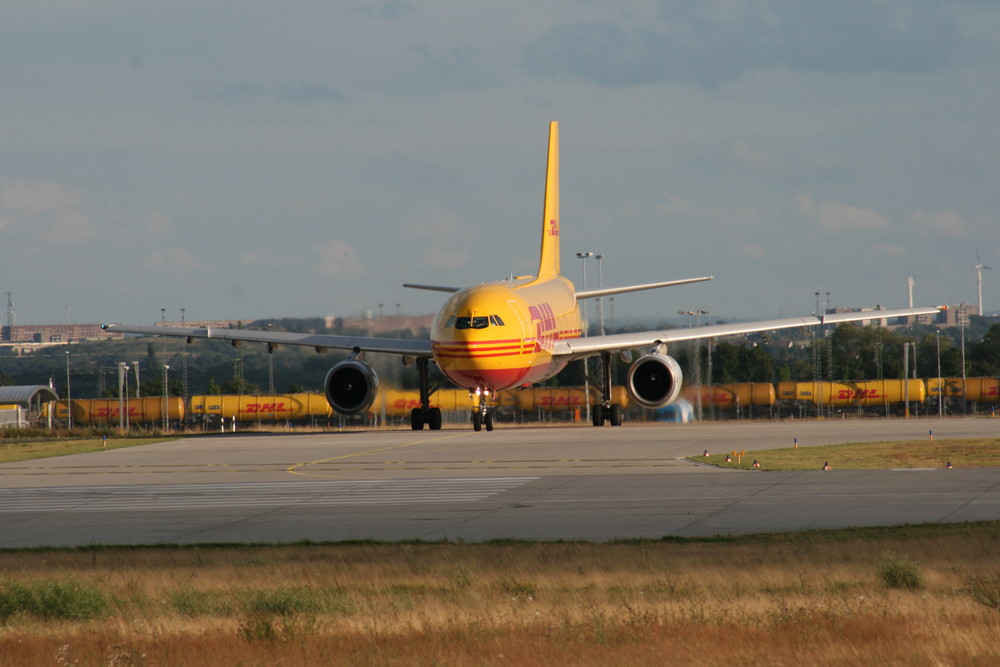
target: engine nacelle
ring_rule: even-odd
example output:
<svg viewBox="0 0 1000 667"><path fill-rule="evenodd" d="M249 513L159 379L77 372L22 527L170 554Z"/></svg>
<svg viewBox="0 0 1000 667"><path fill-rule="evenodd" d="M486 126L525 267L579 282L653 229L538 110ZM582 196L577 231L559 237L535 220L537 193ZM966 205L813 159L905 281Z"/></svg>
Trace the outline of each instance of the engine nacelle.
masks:
<svg viewBox="0 0 1000 667"><path fill-rule="evenodd" d="M359 413L368 409L373 402L378 388L378 378L373 368L361 360L348 359L335 364L327 374L324 383L326 397L331 407L338 413L348 415Z"/></svg>
<svg viewBox="0 0 1000 667"><path fill-rule="evenodd" d="M679 365L672 357L664 354L650 353L641 357L630 366L627 377L627 388L630 395L640 406L647 408L658 408L669 404L676 400L681 390L683 375Z"/></svg>

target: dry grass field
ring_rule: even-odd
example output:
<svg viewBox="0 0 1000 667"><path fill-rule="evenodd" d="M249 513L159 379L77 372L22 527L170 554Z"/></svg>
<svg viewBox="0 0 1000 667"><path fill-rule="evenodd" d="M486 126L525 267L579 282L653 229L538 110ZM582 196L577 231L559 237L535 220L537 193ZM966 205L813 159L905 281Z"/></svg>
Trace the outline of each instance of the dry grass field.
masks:
<svg viewBox="0 0 1000 667"><path fill-rule="evenodd" d="M731 462L725 462L726 452L717 452L707 457L691 456L691 460L727 468L751 469L755 460L759 463L759 470L820 470L826 462L833 469L843 470L917 468L945 468L950 462L955 468L988 467L1000 467L1000 438L969 438L867 443L858 443L802 447L791 447L730 453Z"/></svg>
<svg viewBox="0 0 1000 667"><path fill-rule="evenodd" d="M0 551L0 653L3 665L348 665L647 665L651 664L744 665L1000 665L1000 522L728 538L607 543L430 543L158 548Z"/></svg>

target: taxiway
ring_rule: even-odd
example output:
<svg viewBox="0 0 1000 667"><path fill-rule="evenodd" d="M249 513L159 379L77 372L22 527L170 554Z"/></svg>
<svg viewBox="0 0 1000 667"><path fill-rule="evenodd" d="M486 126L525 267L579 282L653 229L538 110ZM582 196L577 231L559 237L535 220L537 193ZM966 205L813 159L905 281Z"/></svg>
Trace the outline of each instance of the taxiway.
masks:
<svg viewBox="0 0 1000 667"><path fill-rule="evenodd" d="M797 437L800 447L834 443L913 439L997 436L1000 423L989 419L920 419L629 425L619 427L499 428L491 433L466 430L337 432L298 434L220 434L123 449L0 465L0 547L66 546L96 544L123 544L442 539L476 541L505 538L533 540L606 540L624 538L756 533L840 527L1000 519L1000 469L959 469L860 471L820 470L783 472L721 470L684 460L702 453L790 446Z"/></svg>

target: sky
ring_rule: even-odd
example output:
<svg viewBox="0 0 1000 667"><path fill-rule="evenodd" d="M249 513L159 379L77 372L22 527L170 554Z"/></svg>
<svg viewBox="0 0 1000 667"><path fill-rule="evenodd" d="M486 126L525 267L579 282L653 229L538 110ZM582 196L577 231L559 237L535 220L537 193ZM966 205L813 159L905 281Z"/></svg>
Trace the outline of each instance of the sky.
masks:
<svg viewBox="0 0 1000 667"><path fill-rule="evenodd" d="M808 315L818 292L835 307L905 307L910 276L916 305L976 303L976 264L996 267L982 272L985 311L1000 312L1000 5L992 0L843 0L832 4L784 0L471 2L339 2L37 0L3 4L0 37L0 297L12 292L17 324L80 322L149 323L161 319L210 319L363 315L367 312L433 313L444 295L404 289L402 282L463 286L532 272L537 268L548 122L560 121L563 272L582 287L582 251L604 255L600 269L605 287L713 275L712 282L618 296L605 307L608 318L681 319L677 310L706 310L716 319ZM587 287L597 286L598 266L592 258L587 267Z"/></svg>

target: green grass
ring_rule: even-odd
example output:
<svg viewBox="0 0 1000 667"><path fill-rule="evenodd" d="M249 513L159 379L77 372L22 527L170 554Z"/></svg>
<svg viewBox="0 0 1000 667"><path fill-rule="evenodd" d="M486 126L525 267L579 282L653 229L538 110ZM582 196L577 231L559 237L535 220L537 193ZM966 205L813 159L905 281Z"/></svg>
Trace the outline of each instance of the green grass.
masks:
<svg viewBox="0 0 1000 667"><path fill-rule="evenodd" d="M0 440L0 463L7 463L66 455L87 453L164 442L179 439L174 436L161 436L157 437L108 437L105 443L102 437L68 438L53 440Z"/></svg>
<svg viewBox="0 0 1000 667"><path fill-rule="evenodd" d="M1000 438L981 438L977 439L953 439L866 443L857 443L808 447L792 447L746 451L742 453L722 452L707 456L690 456L689 460L721 467L752 470L754 461L758 462L760 470L784 471L821 470L826 462L832 470L846 470L913 468L945 468L949 462L954 468L985 467L1000 467ZM732 460L728 463L724 460L728 454Z"/></svg>
<svg viewBox="0 0 1000 667"><path fill-rule="evenodd" d="M10 582L0 590L0 621L6 622L10 617L30 616L47 619L86 620L102 616L109 612L110 604L105 595L95 586L74 581L44 580L30 583Z"/></svg>

